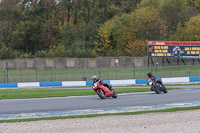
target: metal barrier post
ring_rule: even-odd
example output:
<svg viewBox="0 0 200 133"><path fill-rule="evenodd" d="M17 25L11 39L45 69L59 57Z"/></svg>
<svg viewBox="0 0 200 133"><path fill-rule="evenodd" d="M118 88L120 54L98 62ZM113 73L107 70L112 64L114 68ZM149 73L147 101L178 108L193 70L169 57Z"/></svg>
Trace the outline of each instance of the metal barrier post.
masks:
<svg viewBox="0 0 200 133"><path fill-rule="evenodd" d="M52 69L54 68L51 68L51 82L52 80Z"/></svg>
<svg viewBox="0 0 200 133"><path fill-rule="evenodd" d="M20 68L20 82L22 82L22 70Z"/></svg>
<svg viewBox="0 0 200 133"><path fill-rule="evenodd" d="M4 70L6 71L6 83L8 83L8 69Z"/></svg>
<svg viewBox="0 0 200 133"><path fill-rule="evenodd" d="M169 64L169 69L170 67L169 73L170 71L170 78L171 76L171 64Z"/></svg>
<svg viewBox="0 0 200 133"><path fill-rule="evenodd" d="M37 69L35 69L35 80L37 83Z"/></svg>
<svg viewBox="0 0 200 133"><path fill-rule="evenodd" d="M116 71L116 80L118 80L118 59L115 59Z"/></svg>
<svg viewBox="0 0 200 133"><path fill-rule="evenodd" d="M101 80L101 70L99 70L99 77Z"/></svg>
<svg viewBox="0 0 200 133"><path fill-rule="evenodd" d="M69 80L68 75L68 71L67 66L65 66L66 70L66 80L68 81Z"/></svg>
<svg viewBox="0 0 200 133"><path fill-rule="evenodd" d="M158 75L157 72L157 67L159 63L157 61L156 64L156 75Z"/></svg>
<svg viewBox="0 0 200 133"><path fill-rule="evenodd" d="M133 79L135 79L135 65L133 61L133 77L134 75Z"/></svg>
<svg viewBox="0 0 200 133"><path fill-rule="evenodd" d="M191 74L190 69L191 65L190 67L190 61L189 64L189 78Z"/></svg>
<svg viewBox="0 0 200 133"><path fill-rule="evenodd" d="M7 70L4 70L4 84L6 81L6 72L5 71Z"/></svg>
<svg viewBox="0 0 200 133"><path fill-rule="evenodd" d="M82 80L85 81L84 71L84 67L83 69L83 75Z"/></svg>

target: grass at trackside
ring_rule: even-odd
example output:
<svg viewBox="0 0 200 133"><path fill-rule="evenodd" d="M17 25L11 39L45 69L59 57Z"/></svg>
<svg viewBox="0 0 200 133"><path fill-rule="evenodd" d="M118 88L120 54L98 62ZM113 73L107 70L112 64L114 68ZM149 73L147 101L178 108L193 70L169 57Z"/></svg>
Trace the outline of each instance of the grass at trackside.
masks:
<svg viewBox="0 0 200 133"><path fill-rule="evenodd" d="M161 110L147 111L131 112L122 113L118 113L102 114L88 115L74 116L70 116L56 117L40 118L27 119L17 120L0 120L0 123L7 123L22 122L40 121L41 120L50 120L65 119L80 118L90 118L95 117L106 116L110 116L125 115L137 115L141 114L154 113L172 112L179 111L194 110L200 109L200 106L197 106L193 107L183 107L168 109Z"/></svg>
<svg viewBox="0 0 200 133"><path fill-rule="evenodd" d="M37 98L54 97L58 97L73 96L77 96L92 95L96 95L96 93L91 89L16 89L12 90L5 89L7 90L0 90L0 100L5 99L15 99L32 98ZM150 91L150 88L122 88L118 89L115 89L117 93L128 93L141 92L145 92ZM179 88L168 88L168 90L181 89Z"/></svg>
<svg viewBox="0 0 200 133"><path fill-rule="evenodd" d="M15 99L32 98L38 98L53 97L57 97L74 96L78 96L89 95L93 95L96 93L92 90L86 89L66 89L62 90L58 89L40 89L36 90L28 89L15 89L13 90L0 90L0 99Z"/></svg>

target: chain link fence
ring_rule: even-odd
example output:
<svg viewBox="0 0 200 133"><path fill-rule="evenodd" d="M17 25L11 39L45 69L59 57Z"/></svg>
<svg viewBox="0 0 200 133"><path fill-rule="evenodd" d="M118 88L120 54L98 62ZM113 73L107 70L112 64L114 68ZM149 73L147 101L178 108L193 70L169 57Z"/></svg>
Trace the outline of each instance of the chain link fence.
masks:
<svg viewBox="0 0 200 133"><path fill-rule="evenodd" d="M46 82L67 81L90 81L92 76L95 75L104 80L114 80L135 79L143 79L147 78L146 73L150 71L159 78L179 77L183 77L200 76L200 64L196 65L190 64L190 63L186 65L174 65L172 64L168 66L161 66L158 64L154 65L154 66L150 65L150 67L146 68L137 68L133 65L125 68L118 67L117 64L114 69L109 68L105 69L88 69L70 70L72 69L58 70L51 69L49 70L1 70L0 73L0 82L3 83L8 83L29 82Z"/></svg>

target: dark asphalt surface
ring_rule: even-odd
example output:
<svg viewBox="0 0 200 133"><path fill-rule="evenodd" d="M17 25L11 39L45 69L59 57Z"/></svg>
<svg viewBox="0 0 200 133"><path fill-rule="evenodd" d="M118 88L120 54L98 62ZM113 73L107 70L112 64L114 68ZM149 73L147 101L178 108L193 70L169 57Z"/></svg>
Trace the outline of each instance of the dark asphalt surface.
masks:
<svg viewBox="0 0 200 133"><path fill-rule="evenodd" d="M180 102L199 101L200 101L200 86L173 86L176 88L185 88L181 90L174 90L170 91L169 90L167 94L155 94L154 92L136 93L119 94L117 99L110 98L101 100L97 95L89 96L67 97L42 98L30 99L22 99L4 100L0 100L0 114L9 114L30 113L40 112L55 111L61 111L76 110L89 109L102 108L123 107L151 105L162 104L167 104ZM138 88L140 87L135 87Z"/></svg>

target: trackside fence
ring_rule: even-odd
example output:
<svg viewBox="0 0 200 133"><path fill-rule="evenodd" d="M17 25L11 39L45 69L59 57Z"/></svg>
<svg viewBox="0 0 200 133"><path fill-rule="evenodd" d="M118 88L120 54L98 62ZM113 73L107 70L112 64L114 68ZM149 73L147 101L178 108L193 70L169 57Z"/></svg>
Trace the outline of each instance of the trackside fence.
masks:
<svg viewBox="0 0 200 133"><path fill-rule="evenodd" d="M20 83L27 82L46 82L67 81L90 81L92 76L95 75L104 80L115 80L136 79L143 79L147 78L146 73L150 71L155 75L160 78L184 77L191 77L200 76L200 65L194 65L190 64L184 65L159 66L159 64L145 68L137 68L133 66L131 66L124 68L116 66L115 68L99 69L84 69L72 70L73 69L56 70L52 69L48 70L10 70L8 69L4 70L0 70L0 83Z"/></svg>

